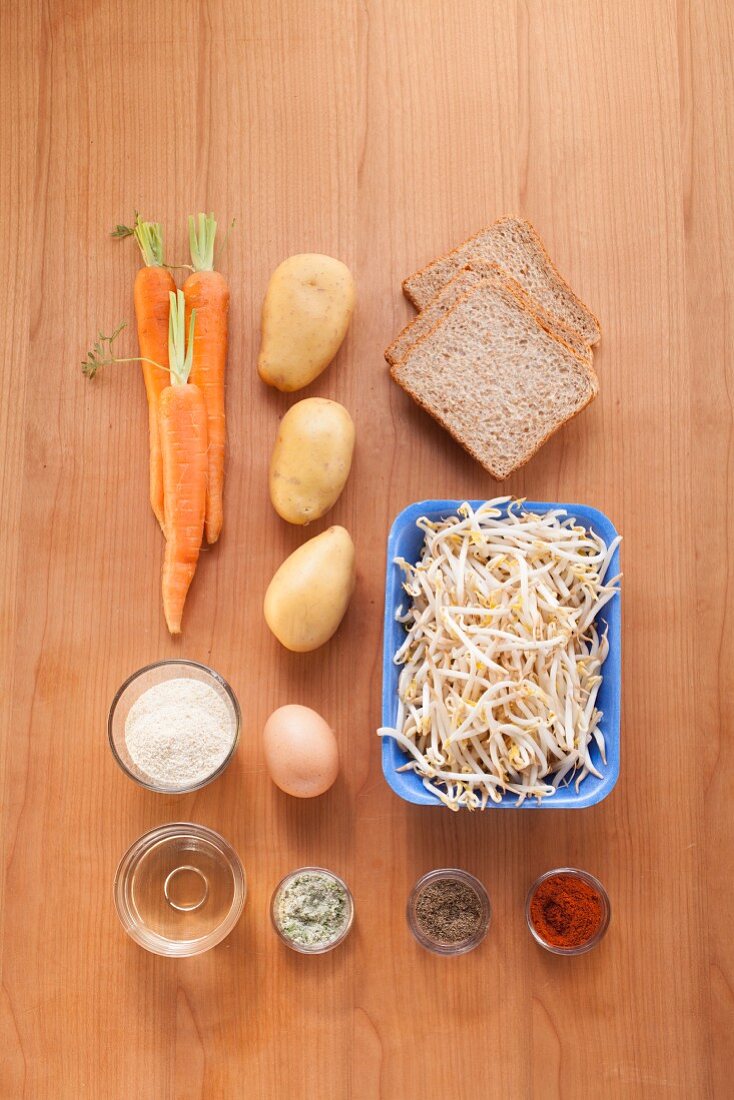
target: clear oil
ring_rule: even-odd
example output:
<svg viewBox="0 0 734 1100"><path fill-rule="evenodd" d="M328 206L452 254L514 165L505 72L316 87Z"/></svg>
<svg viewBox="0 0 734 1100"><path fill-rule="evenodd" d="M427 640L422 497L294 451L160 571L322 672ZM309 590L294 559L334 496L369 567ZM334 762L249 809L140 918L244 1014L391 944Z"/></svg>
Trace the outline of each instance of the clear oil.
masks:
<svg viewBox="0 0 734 1100"><path fill-rule="evenodd" d="M130 897L137 919L152 932L170 941L187 941L202 938L217 929L227 917L234 899L235 885L231 868L224 856L214 847L194 837L166 838L146 851L132 870Z"/></svg>

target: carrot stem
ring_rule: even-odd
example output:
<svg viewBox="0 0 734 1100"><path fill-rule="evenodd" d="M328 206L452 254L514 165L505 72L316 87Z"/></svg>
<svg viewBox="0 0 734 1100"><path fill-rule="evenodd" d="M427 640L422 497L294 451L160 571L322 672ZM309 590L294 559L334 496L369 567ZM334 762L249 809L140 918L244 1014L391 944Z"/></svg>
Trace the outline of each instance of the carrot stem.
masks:
<svg viewBox="0 0 734 1100"><path fill-rule="evenodd" d="M102 367L116 363L143 362L150 364L157 369L168 373L168 369L148 357L117 357L112 354L112 344L127 323L123 322L112 332L111 336L106 336L99 332L93 348L88 351L86 359L82 361L82 372L88 378L92 379Z"/></svg>
<svg viewBox="0 0 734 1100"><path fill-rule="evenodd" d="M146 266L162 266L164 251L162 228L159 223L145 221L138 215L135 222L134 235L139 246Z"/></svg>
<svg viewBox="0 0 734 1100"><path fill-rule="evenodd" d="M189 215L189 236L191 256L195 271L212 271L214 267L214 245L217 223L213 214L198 213L198 228L197 222L193 215Z"/></svg>
<svg viewBox="0 0 734 1100"><path fill-rule="evenodd" d="M170 291L169 334L169 358L171 385L184 385L188 382L193 359L194 337L196 310L192 310L189 323L188 342L186 342L185 317L185 301L183 291L179 289L175 293Z"/></svg>
<svg viewBox="0 0 734 1100"><path fill-rule="evenodd" d="M231 232L234 228L236 223L236 218L232 218L232 219L226 230L223 238L219 247L219 251L220 259L222 253L225 249L229 239Z"/></svg>
<svg viewBox="0 0 734 1100"><path fill-rule="evenodd" d="M118 224L111 233L112 238L121 239L130 236L134 236L142 254L145 265L154 267L167 266L164 262L164 252L163 233L160 223L144 221L136 210L132 227Z"/></svg>

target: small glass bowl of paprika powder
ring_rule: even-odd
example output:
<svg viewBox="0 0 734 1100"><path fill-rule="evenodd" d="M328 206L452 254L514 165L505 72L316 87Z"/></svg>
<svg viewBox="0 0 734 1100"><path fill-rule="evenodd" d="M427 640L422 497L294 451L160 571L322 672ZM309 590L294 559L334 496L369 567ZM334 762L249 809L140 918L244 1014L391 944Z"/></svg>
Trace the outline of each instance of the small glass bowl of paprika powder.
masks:
<svg viewBox="0 0 734 1100"><path fill-rule="evenodd" d="M611 906L606 890L596 877L582 870L569 867L563 867L546 872L533 883L527 895L525 910L528 927L536 942L548 951L558 955L580 955L592 950L601 941L607 930L611 915Z"/></svg>

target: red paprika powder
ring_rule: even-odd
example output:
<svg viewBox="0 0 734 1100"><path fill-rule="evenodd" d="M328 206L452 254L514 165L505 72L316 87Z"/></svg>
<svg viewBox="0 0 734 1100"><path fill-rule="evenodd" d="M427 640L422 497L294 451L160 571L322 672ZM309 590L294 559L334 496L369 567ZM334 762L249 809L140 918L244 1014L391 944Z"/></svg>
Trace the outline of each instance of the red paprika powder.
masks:
<svg viewBox="0 0 734 1100"><path fill-rule="evenodd" d="M594 937L600 928L605 914L604 902L596 889L582 877L568 873L552 874L539 884L530 902L530 919L538 935L546 942L555 947L569 949L581 947Z"/></svg>

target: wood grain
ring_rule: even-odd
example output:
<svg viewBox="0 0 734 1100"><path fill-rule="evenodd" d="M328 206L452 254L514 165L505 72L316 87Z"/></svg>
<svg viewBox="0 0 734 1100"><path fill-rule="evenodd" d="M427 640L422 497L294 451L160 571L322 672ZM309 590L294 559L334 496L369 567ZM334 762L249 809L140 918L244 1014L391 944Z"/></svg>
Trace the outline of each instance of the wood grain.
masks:
<svg viewBox="0 0 734 1100"><path fill-rule="evenodd" d="M0 618L2 837L0 1095L4 1098L247 1098L578 1097L722 1097L729 1094L734 1014L731 767L733 470L734 236L734 16L727 0L461 0L213 1L31 0L6 21L0 69L0 209L6 234L0 369L6 398L0 407ZM379 762L380 637L386 531L392 516L411 499L493 495L497 486L389 381L381 352L411 312L399 291L401 277L501 213L520 210L536 224L561 269L602 320L601 397L506 486L539 499L582 500L608 511L625 537L623 765L618 788L606 802L583 813L452 815L403 805L384 785ZM186 213L203 207L238 221L223 258L233 295L225 535L199 566L181 642L167 638L159 602L160 537L146 501L145 400L137 368L120 368L87 385L77 366L95 331L131 316L135 250L106 235L136 207L164 222L170 255L184 256ZM345 402L358 425L358 453L347 491L329 517L355 534L360 582L347 619L332 645L305 657L282 652L261 620L261 596L277 564L303 537L274 516L267 495L266 463L278 420L292 400L265 390L255 373L260 302L271 270L287 254L311 249L338 255L356 272L360 308L338 362L308 391ZM164 799L134 788L115 767L104 738L107 706L119 682L140 664L176 653L211 663L231 681L243 705L244 731L237 759L221 781L191 797ZM249 877L249 902L235 933L209 956L175 962L147 955L124 937L111 904L111 882L119 855L147 827L183 818L216 827L239 849ZM573 962L541 954L523 927L523 895L539 871L570 861L599 874L611 893L614 923L601 950ZM334 867L352 884L359 918L350 940L335 954L311 960L286 954L268 926L268 897L282 873L307 861ZM488 942L457 961L429 958L408 938L403 905L413 881L428 868L462 865L486 882L495 912ZM316 707L336 726L344 768L335 789L313 805L288 800L266 778L258 735L271 709L292 700Z"/></svg>

